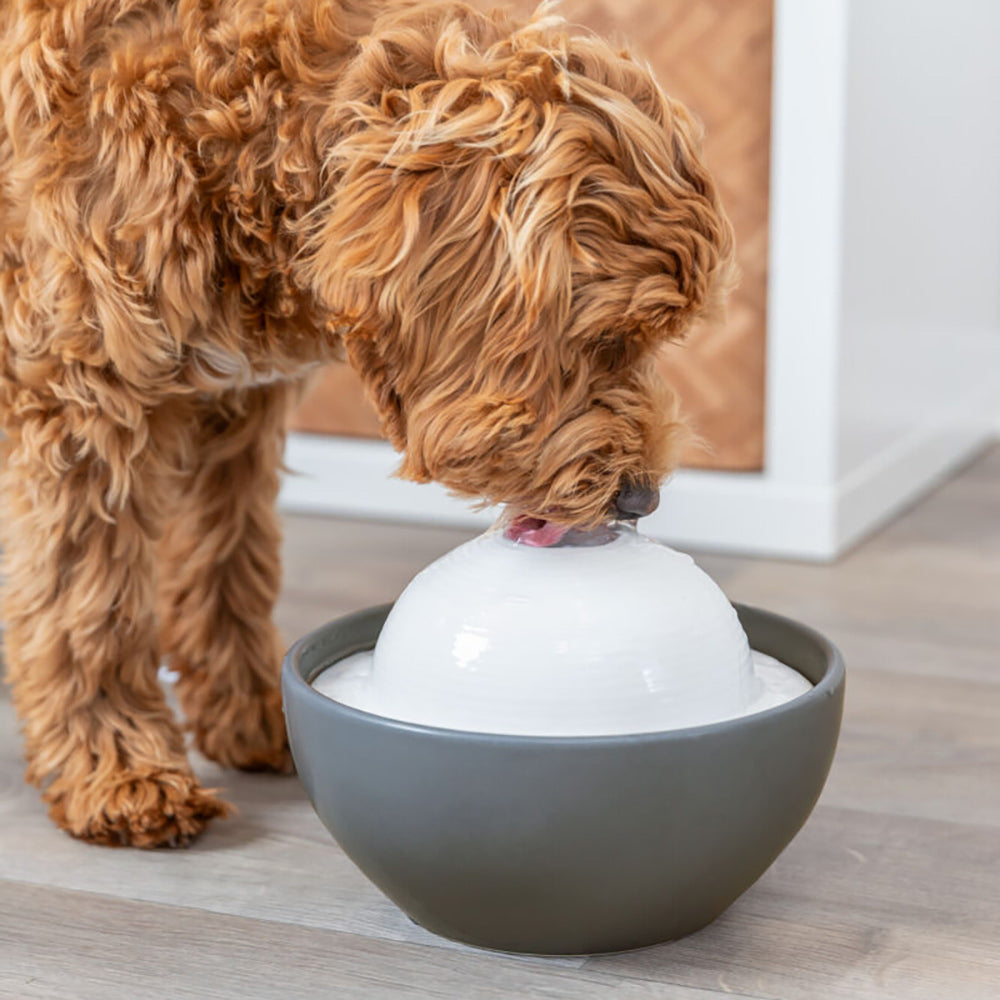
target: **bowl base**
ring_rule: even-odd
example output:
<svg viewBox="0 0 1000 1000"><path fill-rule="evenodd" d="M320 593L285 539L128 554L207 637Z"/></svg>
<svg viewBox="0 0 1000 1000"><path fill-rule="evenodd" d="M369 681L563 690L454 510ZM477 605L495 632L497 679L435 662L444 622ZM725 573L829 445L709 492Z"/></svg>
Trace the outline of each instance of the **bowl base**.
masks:
<svg viewBox="0 0 1000 1000"><path fill-rule="evenodd" d="M594 943L586 947L567 947L555 949L541 945L532 947L527 941L518 945L502 944L456 933L448 933L427 926L404 911L401 910L410 922L422 930L435 936L477 950L504 955L526 955L545 958L559 958L615 955L641 951L678 941L701 931L715 921L722 913L713 916L679 932L675 931L662 936L656 934L635 943L609 943L605 945Z"/></svg>

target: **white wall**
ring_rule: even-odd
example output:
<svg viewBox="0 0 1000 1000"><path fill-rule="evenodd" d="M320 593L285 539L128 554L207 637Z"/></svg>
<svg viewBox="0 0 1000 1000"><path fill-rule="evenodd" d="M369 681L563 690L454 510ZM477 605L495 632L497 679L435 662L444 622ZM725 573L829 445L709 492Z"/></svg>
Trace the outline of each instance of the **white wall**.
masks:
<svg viewBox="0 0 1000 1000"><path fill-rule="evenodd" d="M960 460L995 424L1000 397L1000 4L995 0L852 0L849 8L843 191L842 277L839 355L837 474L842 500L850 507L852 490L899 494L882 515L911 498L912 492ZM871 503L862 503L857 511L842 510L842 535L863 531Z"/></svg>

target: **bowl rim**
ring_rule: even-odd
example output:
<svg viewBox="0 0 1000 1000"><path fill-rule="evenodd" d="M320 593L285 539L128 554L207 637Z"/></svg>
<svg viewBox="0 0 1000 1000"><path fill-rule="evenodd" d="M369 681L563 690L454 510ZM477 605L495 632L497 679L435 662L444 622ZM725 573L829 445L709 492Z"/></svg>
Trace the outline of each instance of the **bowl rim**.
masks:
<svg viewBox="0 0 1000 1000"><path fill-rule="evenodd" d="M391 602L361 609L333 619L300 637L286 652L282 667L282 681L311 699L323 710L365 724L407 734L455 740L472 740L520 746L617 746L669 741L681 741L715 736L744 727L765 726L778 719L835 696L845 685L845 669L842 654L832 642L814 628L782 615L739 602L732 602L741 619L744 613L762 617L782 629L790 629L816 644L821 650L826 661L826 668L821 679L807 692L780 704L757 712L702 725L631 733L586 735L556 735L507 733L447 728L388 717L349 706L317 691L311 683L312 678L349 656L372 649L373 643L357 643L306 680L300 667L306 649L326 635L331 626L348 624L360 618L391 610Z"/></svg>

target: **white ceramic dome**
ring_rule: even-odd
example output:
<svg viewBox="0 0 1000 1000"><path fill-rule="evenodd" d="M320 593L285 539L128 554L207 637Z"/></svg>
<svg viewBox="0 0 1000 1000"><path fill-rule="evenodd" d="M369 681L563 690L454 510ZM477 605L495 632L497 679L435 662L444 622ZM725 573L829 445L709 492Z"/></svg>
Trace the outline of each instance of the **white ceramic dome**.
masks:
<svg viewBox="0 0 1000 1000"><path fill-rule="evenodd" d="M604 545L531 548L493 531L460 546L419 573L400 596L381 633L370 666L359 664L330 695L353 706L402 720L455 729L523 734L586 735L651 731L703 724L744 714L761 694L746 636L729 601L715 583L690 558L623 527L613 540Z"/></svg>

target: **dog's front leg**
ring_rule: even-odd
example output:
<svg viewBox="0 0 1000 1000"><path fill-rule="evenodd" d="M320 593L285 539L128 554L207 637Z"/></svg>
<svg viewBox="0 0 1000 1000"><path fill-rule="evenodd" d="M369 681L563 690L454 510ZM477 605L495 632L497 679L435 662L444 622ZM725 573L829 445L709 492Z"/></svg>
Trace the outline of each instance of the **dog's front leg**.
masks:
<svg viewBox="0 0 1000 1000"><path fill-rule="evenodd" d="M153 553L162 485L155 443L145 420L135 427L71 404L40 401L7 425L3 465L3 538L6 579L4 599L6 665L16 708L23 722L28 780L40 784L52 818L73 836L104 844L150 847L183 843L200 832L211 818L227 812L225 804L199 785L187 762L182 737L158 685Z"/></svg>
<svg viewBox="0 0 1000 1000"><path fill-rule="evenodd" d="M280 584L280 534L275 511L286 416L294 388L277 384L233 392L204 404L192 428L194 463L184 481L161 546L162 587L161 592L162 643L171 667L179 673L177 694L194 730L196 745L203 754L228 767L286 772L292 769L281 708L279 676L283 645L271 619Z"/></svg>

